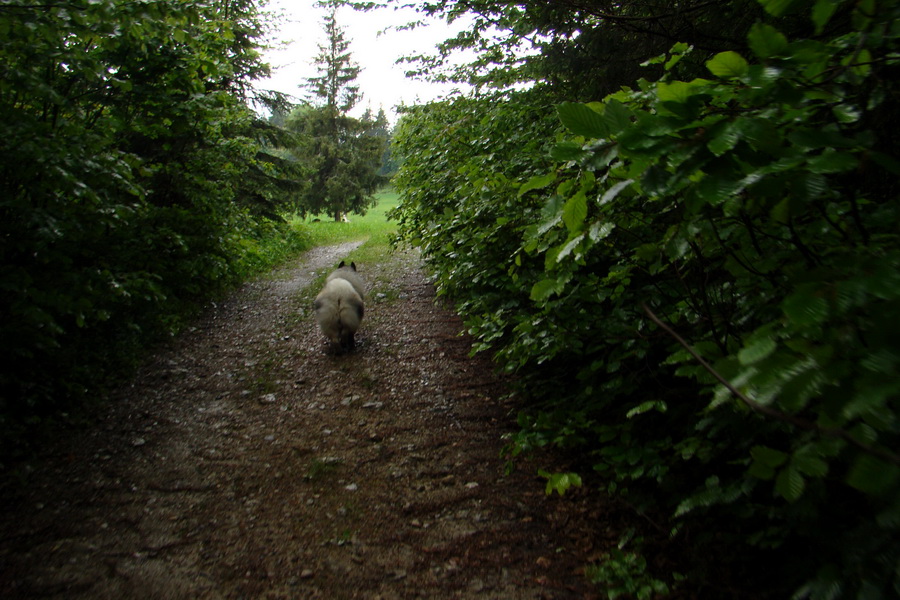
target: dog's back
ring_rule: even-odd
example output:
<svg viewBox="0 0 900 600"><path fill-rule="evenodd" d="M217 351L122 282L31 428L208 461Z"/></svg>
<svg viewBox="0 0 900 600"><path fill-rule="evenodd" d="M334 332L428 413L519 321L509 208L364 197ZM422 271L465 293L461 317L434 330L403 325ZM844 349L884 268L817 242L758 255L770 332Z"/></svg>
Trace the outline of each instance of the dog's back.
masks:
<svg viewBox="0 0 900 600"><path fill-rule="evenodd" d="M314 306L317 321L322 332L331 343L332 349L336 354L353 350L355 346L355 334L359 327L364 314L364 284L361 277L355 272L355 264L347 268L342 261L340 268L327 277L325 286L315 299Z"/></svg>
<svg viewBox="0 0 900 600"><path fill-rule="evenodd" d="M349 282L354 288L360 298L365 299L365 286L361 276L357 273L355 263L347 265L342 260L338 268L327 277L326 283L330 282L336 279L343 279Z"/></svg>

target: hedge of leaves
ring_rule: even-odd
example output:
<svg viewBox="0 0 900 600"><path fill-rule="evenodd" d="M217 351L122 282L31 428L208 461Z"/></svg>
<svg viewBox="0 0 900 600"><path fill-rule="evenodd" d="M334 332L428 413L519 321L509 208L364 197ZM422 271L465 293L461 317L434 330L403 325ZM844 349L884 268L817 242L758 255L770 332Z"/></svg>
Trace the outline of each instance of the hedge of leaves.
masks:
<svg viewBox="0 0 900 600"><path fill-rule="evenodd" d="M399 178L405 201L399 210L405 238L423 247L442 291L456 297L482 349L492 349L501 365L520 374L534 404L520 416L521 432L510 441L513 454L548 443L574 449L609 487L641 509L668 513L673 535L689 540L697 555L726 548L756 576L755 586L776 596L884 598L900 595L900 260L900 210L896 151L900 10L896 2L818 0L812 12L813 38L792 40L765 22L755 25L747 38L753 55L725 51L707 60L708 76L684 82L675 77L676 64L692 50L683 44L658 61L669 74L657 82L641 81L594 104L564 103L556 110L568 133L560 136L547 112L518 101L437 105L407 117L394 143L407 159ZM836 12L853 20L851 33L831 37L824 33ZM690 586L702 590L704 563L694 560ZM779 17L792 3L760 0L767 12Z"/></svg>

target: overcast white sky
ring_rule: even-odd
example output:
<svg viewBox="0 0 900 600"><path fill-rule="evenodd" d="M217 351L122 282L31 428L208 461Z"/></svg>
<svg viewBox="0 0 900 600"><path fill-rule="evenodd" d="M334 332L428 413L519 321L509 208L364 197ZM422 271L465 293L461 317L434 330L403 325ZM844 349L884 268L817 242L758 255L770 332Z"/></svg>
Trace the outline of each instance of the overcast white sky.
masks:
<svg viewBox="0 0 900 600"><path fill-rule="evenodd" d="M383 107L392 123L397 122L393 108L400 103L411 105L432 100L451 91L454 86L442 86L409 79L404 76L407 65L396 65L395 61L401 56L420 53L431 53L437 43L455 33L446 24L436 21L431 25L411 31L387 31L379 37L379 32L420 18L413 10L384 10L359 13L347 8L341 8L336 19L350 45L353 59L362 69L357 81L364 97L352 114L359 116L370 106L375 113ZM278 32L273 34L275 48L265 54L266 61L273 66L273 77L257 83L257 87L279 91L304 98L304 91L299 87L310 77L317 75L313 60L318 53L318 45L326 42L322 21L326 9L315 8L315 0L270 0L269 10L284 13L285 21ZM279 41L290 42L287 46L279 48Z"/></svg>

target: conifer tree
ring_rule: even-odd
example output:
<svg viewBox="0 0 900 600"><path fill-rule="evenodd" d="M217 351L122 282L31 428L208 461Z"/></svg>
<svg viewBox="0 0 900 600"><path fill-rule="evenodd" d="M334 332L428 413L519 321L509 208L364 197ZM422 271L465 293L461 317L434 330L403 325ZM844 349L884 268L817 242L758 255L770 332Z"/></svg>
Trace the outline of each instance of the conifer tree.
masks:
<svg viewBox="0 0 900 600"><path fill-rule="evenodd" d="M334 0L328 0L319 4L328 10L323 22L326 41L318 45L319 53L315 59L318 73L317 77L308 78L306 86L313 94L315 103L331 108L340 114L346 114L356 106L361 97L359 86L355 83L360 71L359 65L353 61L349 48L350 42L345 39L344 32L337 22L337 14L338 3Z"/></svg>
<svg viewBox="0 0 900 600"><path fill-rule="evenodd" d="M337 221L344 220L347 212L362 214L373 204L373 194L384 179L378 173L383 152L383 138L367 134L372 123L350 117L349 113L361 99L360 87L355 83L361 68L353 61L343 29L337 23L338 1L329 0L321 3L328 11L323 22L325 42L319 45L319 53L315 59L319 76L308 78L304 87L311 92L311 106L298 109L289 121L289 127L301 133L302 144L296 150L297 156L311 168L312 180L301 202L304 211L316 214L327 212Z"/></svg>

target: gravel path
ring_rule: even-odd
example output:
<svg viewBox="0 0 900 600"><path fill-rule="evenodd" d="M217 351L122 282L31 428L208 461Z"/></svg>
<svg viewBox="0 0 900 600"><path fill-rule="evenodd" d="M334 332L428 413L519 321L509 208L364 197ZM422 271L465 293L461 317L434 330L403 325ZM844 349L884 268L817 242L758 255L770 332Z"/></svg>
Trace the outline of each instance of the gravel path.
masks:
<svg viewBox="0 0 900 600"><path fill-rule="evenodd" d="M242 288L207 311L191 329L150 360L129 385L122 388L95 426L63 436L16 479L5 478L0 489L0 598L393 598L525 599L594 597L580 571L599 543L616 537L613 515L584 490L562 498L545 496L533 464L504 476L501 437L514 426L515 403L485 357L469 358L470 343L457 316L439 306L415 255L401 252L379 266L357 265L371 287L356 354L331 357L311 315L312 282L346 256L359 242L315 249L290 266Z"/></svg>

